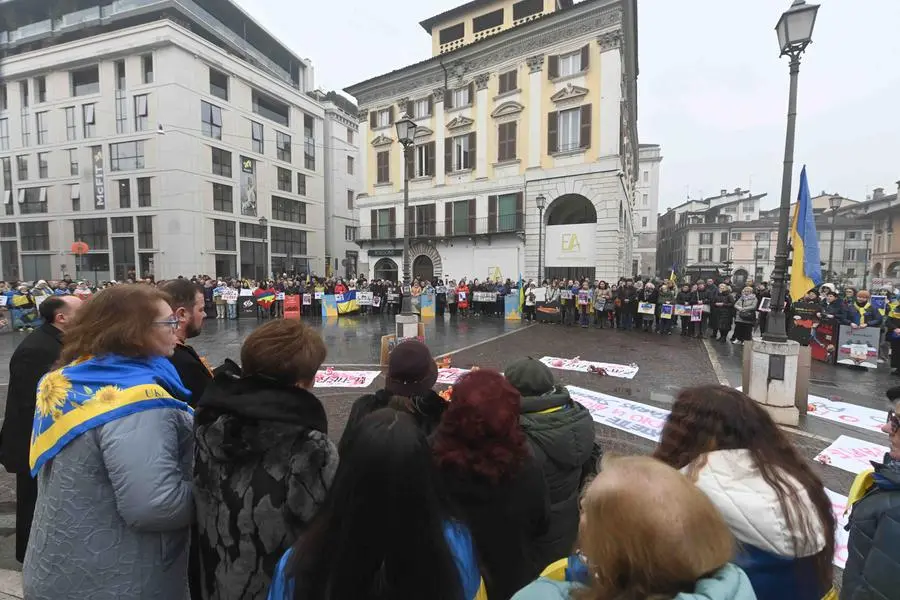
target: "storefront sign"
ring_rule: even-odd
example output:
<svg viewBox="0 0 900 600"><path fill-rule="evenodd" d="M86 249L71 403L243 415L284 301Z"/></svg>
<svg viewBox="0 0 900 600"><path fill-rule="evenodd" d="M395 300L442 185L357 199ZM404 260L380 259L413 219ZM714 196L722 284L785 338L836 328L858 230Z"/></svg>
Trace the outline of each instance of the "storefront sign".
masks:
<svg viewBox="0 0 900 600"><path fill-rule="evenodd" d="M595 267L594 239L596 235L596 223L565 225L546 226L546 259L545 263L547 267Z"/></svg>
<svg viewBox="0 0 900 600"><path fill-rule="evenodd" d="M402 249L372 249L368 251L368 257L402 257L403 251Z"/></svg>
<svg viewBox="0 0 900 600"><path fill-rule="evenodd" d="M95 209L105 209L106 204L105 189L105 173L102 147L98 146L93 149L92 155L93 169L93 192L95 205Z"/></svg>

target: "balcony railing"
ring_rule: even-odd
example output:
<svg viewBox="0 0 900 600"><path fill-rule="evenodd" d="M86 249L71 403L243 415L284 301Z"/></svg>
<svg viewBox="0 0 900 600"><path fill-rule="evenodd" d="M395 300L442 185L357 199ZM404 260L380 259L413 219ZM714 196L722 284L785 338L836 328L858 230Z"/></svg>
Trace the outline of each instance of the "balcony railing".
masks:
<svg viewBox="0 0 900 600"><path fill-rule="evenodd" d="M513 213L477 218L463 218L420 221L411 222L410 236L415 239L426 239L460 237L467 236L489 236L494 235L524 233L524 213ZM403 223L397 224L386 224L379 226L362 226L357 229L356 241L393 240L402 239L404 234Z"/></svg>

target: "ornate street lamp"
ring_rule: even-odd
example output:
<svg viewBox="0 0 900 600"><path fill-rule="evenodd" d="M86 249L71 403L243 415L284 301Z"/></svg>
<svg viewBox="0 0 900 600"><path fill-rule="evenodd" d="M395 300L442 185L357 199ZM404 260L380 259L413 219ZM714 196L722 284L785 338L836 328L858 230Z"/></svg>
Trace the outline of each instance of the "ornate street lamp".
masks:
<svg viewBox="0 0 900 600"><path fill-rule="evenodd" d="M788 234L790 219L790 212L797 101L797 85L801 55L810 43L819 5L807 5L804 0L794 0L792 7L781 16L776 27L781 56L790 56L789 69L790 79L789 102L780 206L776 256L772 279L773 283L771 322L763 339L774 342L787 342L784 315L788 252Z"/></svg>
<svg viewBox="0 0 900 600"><path fill-rule="evenodd" d="M414 147L414 142L417 125L408 115L404 114L395 124L399 143L402 145L404 154L404 237L403 270L404 284L408 284L410 280L410 248L409 197L409 185L410 175L408 167L410 156Z"/></svg>
<svg viewBox="0 0 900 600"><path fill-rule="evenodd" d="M835 231L835 227L834 227L836 212L840 207L842 202L842 198L836 195L829 198L829 205L831 209L830 222L831 227L830 236L829 252L828 267L829 281L834 281L833 258Z"/></svg>
<svg viewBox="0 0 900 600"><path fill-rule="evenodd" d="M543 285L543 248L542 244L543 240L543 212L546 206L546 198L543 194L539 194L535 199L536 204L539 211L539 233L538 237L539 245L539 252L538 279L537 283L539 287Z"/></svg>

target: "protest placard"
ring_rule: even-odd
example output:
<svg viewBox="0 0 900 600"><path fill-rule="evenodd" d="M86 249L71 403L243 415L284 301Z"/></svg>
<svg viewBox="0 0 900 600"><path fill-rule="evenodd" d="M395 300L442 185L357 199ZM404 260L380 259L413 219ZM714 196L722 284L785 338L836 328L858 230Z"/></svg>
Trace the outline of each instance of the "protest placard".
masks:
<svg viewBox="0 0 900 600"><path fill-rule="evenodd" d="M371 292L357 292L357 295L356 295L359 306L372 306L374 294Z"/></svg>
<svg viewBox="0 0 900 600"><path fill-rule="evenodd" d="M466 369L456 368L451 368L440 368L438 371L438 378L436 383L440 385L454 385L458 379L470 371Z"/></svg>
<svg viewBox="0 0 900 600"><path fill-rule="evenodd" d="M316 300L320 300L323 298L324 294L324 292L319 291L315 291L314 294L314 299Z"/></svg>
<svg viewBox="0 0 900 600"><path fill-rule="evenodd" d="M673 305L669 304L663 304L660 308L660 319L672 319L673 315L674 309Z"/></svg>
<svg viewBox="0 0 900 600"><path fill-rule="evenodd" d="M648 302L640 302L638 306L638 313L640 314L655 315L655 304Z"/></svg>
<svg viewBox="0 0 900 600"><path fill-rule="evenodd" d="M590 304L590 291L578 291L578 305L586 305Z"/></svg>
<svg viewBox="0 0 900 600"><path fill-rule="evenodd" d="M612 363L596 362L581 360L579 356L572 359L566 359L554 357L544 357L540 359L542 363L552 368L582 372L595 372L604 371L606 375L629 379L633 379L640 368L635 364L629 365L624 365Z"/></svg>
<svg viewBox="0 0 900 600"><path fill-rule="evenodd" d="M840 342L837 354L837 364L865 367L871 369L877 369L878 348L880 341L880 327L851 328L847 325L841 325L839 329L839 338Z"/></svg>
<svg viewBox="0 0 900 600"><path fill-rule="evenodd" d="M560 291L560 298L563 299L568 300L573 298L573 295L571 290L567 290L565 289Z"/></svg>
<svg viewBox="0 0 900 600"><path fill-rule="evenodd" d="M690 315L691 317L691 322L699 322L702 320L703 310L703 305L695 305L691 307Z"/></svg>
<svg viewBox="0 0 900 600"><path fill-rule="evenodd" d="M226 288L222 293L222 298L227 302L232 302L232 303L237 301L239 297L239 290L232 288Z"/></svg>
<svg viewBox="0 0 900 600"><path fill-rule="evenodd" d="M315 381L315 387L324 388L365 388L371 385L381 372L377 371L342 371L330 369L326 369L317 371Z"/></svg>
<svg viewBox="0 0 900 600"><path fill-rule="evenodd" d="M312 297L311 294L306 293L308 294L303 294L303 300L302 298L303 305L307 306L311 306L312 301Z"/></svg>
<svg viewBox="0 0 900 600"><path fill-rule="evenodd" d="M674 308L674 316L691 316L691 306L687 305L676 304Z"/></svg>

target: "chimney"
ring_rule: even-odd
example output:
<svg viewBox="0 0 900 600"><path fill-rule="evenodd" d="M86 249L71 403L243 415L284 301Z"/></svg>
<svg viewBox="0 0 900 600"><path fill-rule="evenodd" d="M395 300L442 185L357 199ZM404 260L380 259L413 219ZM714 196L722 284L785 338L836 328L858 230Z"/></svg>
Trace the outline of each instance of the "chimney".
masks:
<svg viewBox="0 0 900 600"><path fill-rule="evenodd" d="M742 191L740 187L736 187L734 191L735 194L740 194Z"/></svg>
<svg viewBox="0 0 900 600"><path fill-rule="evenodd" d="M720 192L720 196L726 196L728 193L727 189L722 188Z"/></svg>
<svg viewBox="0 0 900 600"><path fill-rule="evenodd" d="M878 188L874 188L872 195L872 200L877 200L881 199L884 195L884 189L881 187L876 187Z"/></svg>

